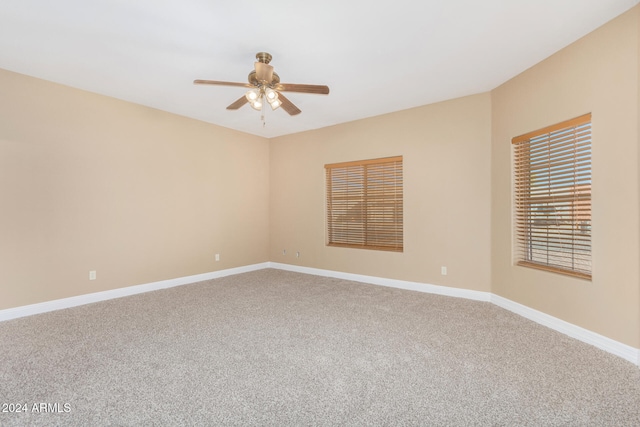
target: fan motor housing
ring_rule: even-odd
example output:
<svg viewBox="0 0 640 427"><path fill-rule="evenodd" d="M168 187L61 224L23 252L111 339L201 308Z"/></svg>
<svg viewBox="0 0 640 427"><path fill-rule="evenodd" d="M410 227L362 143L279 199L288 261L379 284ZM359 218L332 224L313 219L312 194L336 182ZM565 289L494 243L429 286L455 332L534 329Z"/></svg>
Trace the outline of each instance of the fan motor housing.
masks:
<svg viewBox="0 0 640 427"><path fill-rule="evenodd" d="M260 86L260 82L258 80L256 76L256 72L257 71L253 70L249 73L248 78L248 80L250 84L256 86ZM271 82L270 85L274 85L280 83L280 79L277 73L273 72L273 77Z"/></svg>

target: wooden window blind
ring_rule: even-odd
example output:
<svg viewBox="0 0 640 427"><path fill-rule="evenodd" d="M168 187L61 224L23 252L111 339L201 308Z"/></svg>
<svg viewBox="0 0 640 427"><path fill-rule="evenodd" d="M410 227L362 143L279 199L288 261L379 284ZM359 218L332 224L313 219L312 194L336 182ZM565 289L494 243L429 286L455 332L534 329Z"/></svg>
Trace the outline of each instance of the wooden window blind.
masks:
<svg viewBox="0 0 640 427"><path fill-rule="evenodd" d="M516 259L517 264L591 279L591 113L571 120L513 138L512 143L514 147Z"/></svg>
<svg viewBox="0 0 640 427"><path fill-rule="evenodd" d="M326 175L326 193L328 245L346 247L403 252L403 167L402 156L393 157L358 161L325 165Z"/></svg>

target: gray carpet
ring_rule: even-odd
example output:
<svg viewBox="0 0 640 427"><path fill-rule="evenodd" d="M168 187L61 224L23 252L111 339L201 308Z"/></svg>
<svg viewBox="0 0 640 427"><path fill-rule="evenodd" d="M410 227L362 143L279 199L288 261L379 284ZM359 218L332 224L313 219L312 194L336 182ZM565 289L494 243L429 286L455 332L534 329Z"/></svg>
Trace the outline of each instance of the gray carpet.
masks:
<svg viewBox="0 0 640 427"><path fill-rule="evenodd" d="M1 426L44 425L262 425L266 426L381 425L499 425L640 426L640 369L631 363L522 318L491 304L269 269L8 321L0 323L0 404L27 404L27 413L0 413Z"/></svg>

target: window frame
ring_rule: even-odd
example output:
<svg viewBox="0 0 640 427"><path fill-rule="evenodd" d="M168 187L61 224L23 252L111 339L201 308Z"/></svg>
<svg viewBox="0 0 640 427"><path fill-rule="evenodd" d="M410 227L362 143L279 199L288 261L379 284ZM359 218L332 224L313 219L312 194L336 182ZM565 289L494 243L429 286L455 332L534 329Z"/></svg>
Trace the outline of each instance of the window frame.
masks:
<svg viewBox="0 0 640 427"><path fill-rule="evenodd" d="M403 189L403 156L391 157L325 164L325 196L326 246L399 252L404 252Z"/></svg>
<svg viewBox="0 0 640 427"><path fill-rule="evenodd" d="M514 149L512 162L513 168L514 262L519 266L534 268L588 280L592 278L591 188L592 182L592 117L590 113L512 138ZM546 262L540 261L546 257Z"/></svg>

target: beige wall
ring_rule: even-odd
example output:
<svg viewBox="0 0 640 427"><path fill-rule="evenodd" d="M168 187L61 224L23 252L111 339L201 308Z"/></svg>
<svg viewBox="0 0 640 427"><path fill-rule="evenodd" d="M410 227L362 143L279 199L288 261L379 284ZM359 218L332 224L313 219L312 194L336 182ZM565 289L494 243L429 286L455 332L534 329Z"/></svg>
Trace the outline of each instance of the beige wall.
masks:
<svg viewBox="0 0 640 427"><path fill-rule="evenodd" d="M638 38L640 7L635 8L492 91L492 286L494 293L634 347L640 347L639 206L639 152ZM593 281L585 281L545 272L514 266L512 255L511 151L510 142L512 137L578 116L592 111L592 205Z"/></svg>
<svg viewBox="0 0 640 427"><path fill-rule="evenodd" d="M0 309L268 261L269 148L267 140L144 107L0 70ZM97 281L88 281L88 270L97 270ZM221 253L221 262L214 262L215 253Z"/></svg>
<svg viewBox="0 0 640 427"><path fill-rule="evenodd" d="M344 272L485 291L490 291L490 119L491 107L489 94L482 94L297 134L272 139L270 147L271 167L270 221L271 225L270 256L271 261ZM325 185L324 164L345 161L385 157L403 155L404 199L404 253L330 247L325 246ZM440 266L448 266L448 276L440 275ZM300 258L296 258L295 251L301 252Z"/></svg>

